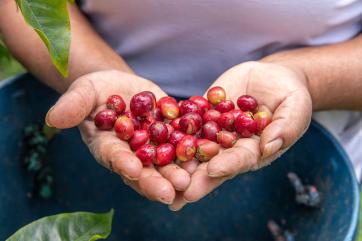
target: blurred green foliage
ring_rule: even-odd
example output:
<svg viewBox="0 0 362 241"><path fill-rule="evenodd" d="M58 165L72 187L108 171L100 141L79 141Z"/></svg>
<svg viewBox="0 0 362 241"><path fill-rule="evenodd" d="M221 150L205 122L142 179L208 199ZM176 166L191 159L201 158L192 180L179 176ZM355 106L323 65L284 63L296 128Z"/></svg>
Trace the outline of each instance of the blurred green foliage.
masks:
<svg viewBox="0 0 362 241"><path fill-rule="evenodd" d="M362 203L360 200L360 209L359 224L359 231L357 236L357 240L355 241L362 241L362 211L361 213L362 207ZM362 193L361 191L360 199L362 200Z"/></svg>
<svg viewBox="0 0 362 241"><path fill-rule="evenodd" d="M25 71L25 69L13 58L8 50L2 42L0 40L0 80L16 75Z"/></svg>

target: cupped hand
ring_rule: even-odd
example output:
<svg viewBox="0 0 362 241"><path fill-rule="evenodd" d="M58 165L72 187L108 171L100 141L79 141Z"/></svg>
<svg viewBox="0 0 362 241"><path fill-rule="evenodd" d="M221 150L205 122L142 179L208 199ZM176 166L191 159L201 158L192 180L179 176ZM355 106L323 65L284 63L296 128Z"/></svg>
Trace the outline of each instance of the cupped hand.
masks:
<svg viewBox="0 0 362 241"><path fill-rule="evenodd" d="M117 94L123 97L126 103L129 103L133 95L145 90L151 91L156 95L157 99L166 95L158 86L151 82L135 75L113 70L90 73L78 78L60 98L54 106L49 111L46 118L46 122L51 126L61 129L79 126L82 138L97 161L105 167L108 168L121 176L126 184L130 186L142 195L152 200L156 200L168 204L172 203L175 197L176 191L184 191L190 182L190 176L186 171L175 164L170 164L161 168L149 167L143 167L141 162L134 154L129 147L128 143L121 140L115 135L114 131L101 131L97 129L93 121L97 112L106 108L106 101L109 95Z"/></svg>
<svg viewBox="0 0 362 241"><path fill-rule="evenodd" d="M216 156L206 163L201 163L192 173L190 186L183 193L179 193L173 204L169 206L171 210L180 210L187 202L194 202L200 199L209 193L225 181L241 173L256 170L269 164L283 153L301 137L309 125L311 120L312 108L312 103L308 88L307 79L303 72L298 69L294 69L285 65L274 63L250 62L245 62L230 69L218 78L211 87L216 86L220 86L224 88L228 98L235 103L238 97L246 94L255 97L258 101L259 109L265 111L270 111L273 115L272 121L263 131L260 137L256 136L249 138L242 138L238 140L234 147L222 151Z"/></svg>

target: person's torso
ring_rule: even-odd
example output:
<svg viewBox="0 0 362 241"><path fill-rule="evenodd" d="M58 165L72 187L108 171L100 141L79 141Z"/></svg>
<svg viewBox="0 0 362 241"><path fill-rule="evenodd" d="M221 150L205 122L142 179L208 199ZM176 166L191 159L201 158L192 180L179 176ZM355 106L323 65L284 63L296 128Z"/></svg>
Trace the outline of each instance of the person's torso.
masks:
<svg viewBox="0 0 362 241"><path fill-rule="evenodd" d="M180 1L158 0L84 0L82 10L89 16L97 30L127 61L135 70L139 74L156 82L170 94L178 96L188 96L202 93L219 75L232 66L248 60L255 60L282 48L305 45L327 44L346 40L357 34L361 30L360 22L362 11L362 0L267 0L232 0L228 1L210 0L194 1L188 0Z"/></svg>

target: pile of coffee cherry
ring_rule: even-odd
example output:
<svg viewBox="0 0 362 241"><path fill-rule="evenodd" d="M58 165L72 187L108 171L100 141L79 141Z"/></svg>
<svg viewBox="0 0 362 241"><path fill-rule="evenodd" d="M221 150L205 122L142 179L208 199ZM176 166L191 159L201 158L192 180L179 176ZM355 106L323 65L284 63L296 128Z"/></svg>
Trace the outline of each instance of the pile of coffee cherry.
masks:
<svg viewBox="0 0 362 241"><path fill-rule="evenodd" d="M194 96L187 100L183 100L178 103L173 97L167 96L161 98L157 101L155 95L149 91L143 91L133 96L130 102L130 111L126 111L126 103L120 95L112 95L107 100L107 109L100 111L95 117L94 121L97 128L101 130L114 130L119 139L129 142L130 147L145 166L155 165L164 166L176 160L184 162L196 159L202 162L206 162L219 153L221 148L231 148L239 138L248 138L255 134L259 135L270 122L272 117L269 112L259 111L256 99L248 95L240 96L237 100L238 110L231 100L226 99L226 94L224 88L216 86L207 91L207 99L201 96Z"/></svg>

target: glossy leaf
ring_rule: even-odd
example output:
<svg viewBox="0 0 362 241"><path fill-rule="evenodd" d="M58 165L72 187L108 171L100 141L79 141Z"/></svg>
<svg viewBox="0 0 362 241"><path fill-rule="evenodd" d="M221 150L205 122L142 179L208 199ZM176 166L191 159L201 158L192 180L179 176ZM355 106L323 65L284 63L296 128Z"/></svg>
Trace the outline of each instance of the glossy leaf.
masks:
<svg viewBox="0 0 362 241"><path fill-rule="evenodd" d="M47 47L52 61L60 73L64 76L68 76L68 62L71 38L70 33L70 25L69 16L67 8L67 0L16 0L17 4L21 11L26 22L36 31Z"/></svg>
<svg viewBox="0 0 362 241"><path fill-rule="evenodd" d="M94 241L100 239L104 239L108 237L111 231L112 220L114 211L112 209L110 212L98 214L94 213L84 212L66 213L42 218L27 225L22 228L5 241L84 241Z"/></svg>

